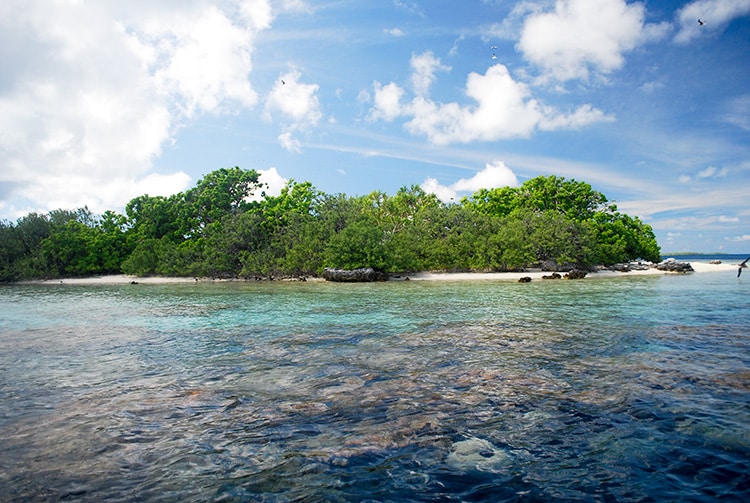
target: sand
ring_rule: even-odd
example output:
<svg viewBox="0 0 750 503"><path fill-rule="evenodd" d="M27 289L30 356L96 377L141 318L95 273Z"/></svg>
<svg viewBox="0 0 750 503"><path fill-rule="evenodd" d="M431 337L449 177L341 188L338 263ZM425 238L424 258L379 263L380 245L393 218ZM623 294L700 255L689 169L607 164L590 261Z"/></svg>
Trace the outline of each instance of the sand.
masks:
<svg viewBox="0 0 750 503"><path fill-rule="evenodd" d="M440 280L454 281L469 280L506 280L517 281L522 277L529 277L533 280L539 280L544 276L551 275L551 272L543 271L530 271L524 272L480 273L428 273L430 272L417 273L408 275L410 280L425 280L429 281ZM596 278L619 277L650 275L655 275L676 274L658 270L654 268L650 268L646 270L635 270L627 273L607 270L604 270L587 274L586 279ZM737 265L729 264L710 264L706 262L695 262L691 261L690 263L696 273L737 271Z"/></svg>
<svg viewBox="0 0 750 503"><path fill-rule="evenodd" d="M206 278L178 277L139 277L121 274L119 275L109 275L81 278L71 278L51 280L37 280L21 282L20 284L50 284L111 285L136 283L141 284L201 283L223 283L242 280L226 280ZM478 280L517 281L522 277L529 277L533 280L540 280L543 276L552 274L551 272L535 271L521 272L465 273L437 273L423 272L402 275L394 280L409 278L409 280L426 281L474 281ZM729 274L737 271L737 265L726 263L719 264L691 261L690 263L696 273L724 273ZM599 278L673 274L651 268L643 271L633 271L625 273L613 271L601 271L587 274L586 279ZM320 278L309 278L307 280L324 281ZM746 274L750 275L750 268Z"/></svg>

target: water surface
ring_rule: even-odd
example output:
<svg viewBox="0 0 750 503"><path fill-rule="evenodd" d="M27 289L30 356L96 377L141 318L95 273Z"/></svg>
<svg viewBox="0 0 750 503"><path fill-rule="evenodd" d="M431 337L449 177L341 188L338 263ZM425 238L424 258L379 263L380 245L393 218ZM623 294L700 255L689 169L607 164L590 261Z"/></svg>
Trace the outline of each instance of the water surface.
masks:
<svg viewBox="0 0 750 503"><path fill-rule="evenodd" d="M551 501L743 501L750 495L750 325L746 319L750 281L722 273L544 282L395 282L371 284L255 283L85 286L79 285L4 286L0 295L0 501Z"/></svg>

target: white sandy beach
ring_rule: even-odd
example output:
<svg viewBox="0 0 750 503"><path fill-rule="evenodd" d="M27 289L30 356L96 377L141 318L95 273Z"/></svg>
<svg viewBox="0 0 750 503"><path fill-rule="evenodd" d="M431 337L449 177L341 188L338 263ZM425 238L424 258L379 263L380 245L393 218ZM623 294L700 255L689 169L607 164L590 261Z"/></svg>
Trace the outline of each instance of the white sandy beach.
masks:
<svg viewBox="0 0 750 503"><path fill-rule="evenodd" d="M518 272L484 273L433 273L425 272L407 275L410 280L425 280L429 281L440 280L454 281L467 280L502 280L517 281L522 277L529 277L533 280L540 280L543 276L552 275L551 271L536 271ZM653 268L645 270L636 270L629 272L621 272L606 270L588 273L585 279L611 277L624 277L631 276L677 274L663 271ZM696 273L724 272L737 271L737 265L725 263L719 264L710 264L706 262L697 262L691 261L690 263Z"/></svg>
<svg viewBox="0 0 750 503"><path fill-rule="evenodd" d="M25 284L48 284L111 285L135 283L140 284L200 283L209 283L236 282L245 281L240 279L226 280L206 278L178 277L140 277L121 274L99 276L83 278L71 278L51 280L38 280L21 282ZM529 277L533 280L541 280L542 276L553 274L551 272L534 270L523 272L464 273L439 273L423 272L402 275L401 279L406 279L420 281L474 281L478 280L517 281L522 277ZM632 271L627 273L606 270L587 274L586 279L612 277L621 277L647 275L657 275L674 274L651 268L646 270ZM706 262L690 261L695 273L730 273L737 270L737 265L728 263L716 264L710 264ZM308 278L308 281L325 281L321 278ZM747 274L750 275L750 269Z"/></svg>

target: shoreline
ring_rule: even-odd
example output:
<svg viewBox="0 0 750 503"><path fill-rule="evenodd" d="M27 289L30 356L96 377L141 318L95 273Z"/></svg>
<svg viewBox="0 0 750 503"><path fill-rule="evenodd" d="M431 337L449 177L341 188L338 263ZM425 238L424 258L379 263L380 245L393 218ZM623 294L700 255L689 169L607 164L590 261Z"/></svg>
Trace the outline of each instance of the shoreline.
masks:
<svg viewBox="0 0 750 503"><path fill-rule="evenodd" d="M10 283L17 285L94 285L147 284L227 283L236 282L252 282L252 280L236 279L222 279L183 277L141 277L122 274L78 278L69 278L46 280L29 280ZM493 272L487 273L473 272L443 273L421 272L394 276L388 281L403 281L407 279L411 281L475 281L479 280L516 281L523 277L530 277L533 281L542 280L542 276L553 274L549 271L543 271L536 270L523 272ZM592 279L637 276L647 276L681 274L677 273L661 271L655 268L650 268L646 270L636 270L628 272L621 272L606 270L588 273L585 279ZM706 262L690 261L695 273L708 273L721 272L725 273L737 270L737 264L710 264ZM307 278L306 281L319 282L324 282L324 278ZM293 282L301 280L279 280Z"/></svg>
<svg viewBox="0 0 750 503"><path fill-rule="evenodd" d="M484 280L517 281L523 277L531 277L532 281L543 280L542 277L553 273L549 271L534 270L523 272L463 273L437 273L423 272L407 275L410 280L429 281L461 281ZM628 272L620 272L612 270L602 270L588 273L583 280L592 279L640 276L650 276L684 274L673 272L662 271L652 267L646 270L635 270ZM695 271L686 274L723 272L736 271L738 266L734 264L710 264L706 262L688 261Z"/></svg>

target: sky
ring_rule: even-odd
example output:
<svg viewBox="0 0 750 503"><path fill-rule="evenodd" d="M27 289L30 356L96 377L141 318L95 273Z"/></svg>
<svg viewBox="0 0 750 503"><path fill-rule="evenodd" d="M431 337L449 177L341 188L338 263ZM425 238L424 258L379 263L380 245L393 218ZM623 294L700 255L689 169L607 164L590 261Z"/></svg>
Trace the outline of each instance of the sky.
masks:
<svg viewBox="0 0 750 503"><path fill-rule="evenodd" d="M750 0L520 0L0 0L0 219L12 222L31 212L88 207L92 212L120 211L138 195L169 195L189 189L209 171L236 166L257 170L273 195L290 180L308 181L324 193L354 196L418 185L449 203L483 188L517 186L534 177L553 175L588 183L626 213L652 226L663 252L750 252Z"/></svg>

